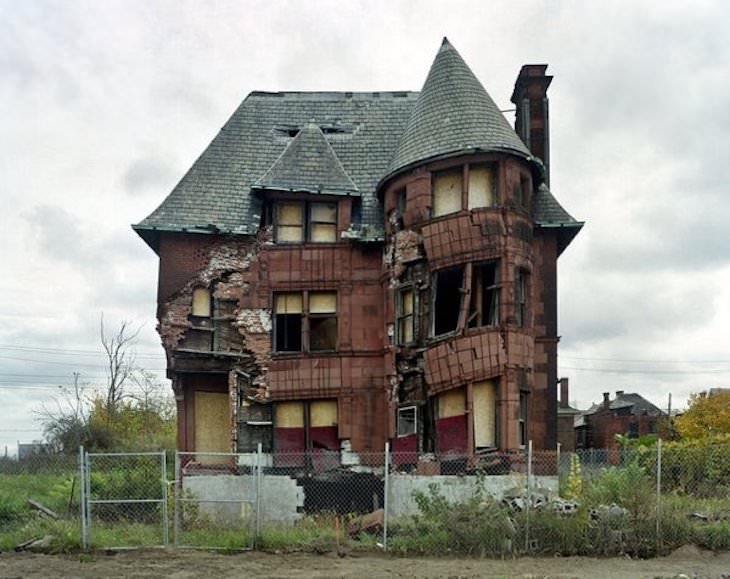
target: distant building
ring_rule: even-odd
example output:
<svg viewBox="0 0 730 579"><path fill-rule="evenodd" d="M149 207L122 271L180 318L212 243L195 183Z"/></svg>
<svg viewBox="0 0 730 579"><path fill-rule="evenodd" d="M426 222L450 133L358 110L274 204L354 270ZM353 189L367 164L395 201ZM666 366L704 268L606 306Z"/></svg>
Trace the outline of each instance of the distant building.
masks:
<svg viewBox="0 0 730 579"><path fill-rule="evenodd" d="M34 441L29 443L22 443L18 442L18 459L23 460L34 456L50 454L53 452L52 445L38 441Z"/></svg>
<svg viewBox="0 0 730 579"><path fill-rule="evenodd" d="M657 433L659 420L667 414L640 395L619 390L613 400L610 399L610 393L606 392L602 403L593 405L586 411L575 416L574 422L576 441L576 448L610 448L616 446L615 434L620 434L632 438Z"/></svg>
<svg viewBox="0 0 730 579"><path fill-rule="evenodd" d="M574 427L575 417L581 413L578 409L571 407L569 403L569 383L568 378L561 378L559 382L560 391L559 394L560 397L557 412L557 438L560 445L561 451L570 452L574 451L576 447L575 438L576 440Z"/></svg>

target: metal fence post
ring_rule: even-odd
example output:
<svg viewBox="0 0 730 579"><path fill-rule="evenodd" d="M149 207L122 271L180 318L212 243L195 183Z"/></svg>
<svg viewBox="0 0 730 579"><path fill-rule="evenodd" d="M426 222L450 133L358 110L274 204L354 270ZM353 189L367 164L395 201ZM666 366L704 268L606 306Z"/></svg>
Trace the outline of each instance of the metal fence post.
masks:
<svg viewBox="0 0 730 579"><path fill-rule="evenodd" d="M559 480L560 475L561 459L561 443L557 441L556 448L556 474Z"/></svg>
<svg viewBox="0 0 730 579"><path fill-rule="evenodd" d="M659 554L659 550L661 546L661 483L662 459L662 441L659 437L657 441L657 479L656 483L657 493L656 518L657 551L657 555Z"/></svg>
<svg viewBox="0 0 730 579"><path fill-rule="evenodd" d="M255 478L255 490L256 494L255 511L255 528L253 540L253 547L256 548L260 537L261 527L261 500L262 478L263 480L262 471L263 460L262 451L262 443L258 443L257 448L257 456L255 464L256 473Z"/></svg>
<svg viewBox="0 0 730 579"><path fill-rule="evenodd" d="M180 493L182 485L181 464L179 451L175 450L175 465L173 487L173 539L175 547L179 547L180 521Z"/></svg>
<svg viewBox="0 0 730 579"><path fill-rule="evenodd" d="M390 446L389 441L385 441L384 470L384 496L383 507L384 511L383 516L383 550L388 551L388 528L389 508L390 468Z"/></svg>
<svg viewBox="0 0 730 579"><path fill-rule="evenodd" d="M80 537L82 549L86 550L88 546L86 534L86 525L87 521L86 516L86 502L84 466L84 448L82 444L79 448L79 487L80 497L79 510L81 527L80 530Z"/></svg>
<svg viewBox="0 0 730 579"><path fill-rule="evenodd" d="M167 471L167 462L166 451L161 451L161 471L162 477L161 481L162 489L162 505L163 545L167 548L169 541L169 530L168 507L168 494Z"/></svg>
<svg viewBox="0 0 730 579"><path fill-rule="evenodd" d="M90 456L88 452L84 450L82 459L83 465L83 480L85 500L85 509L84 509L86 517L85 523L85 540L86 548L89 548L91 543L91 527L92 515L91 492L91 471Z"/></svg>
<svg viewBox="0 0 730 579"><path fill-rule="evenodd" d="M531 499L532 473L533 447L532 440L529 440L527 447L527 479L526 514L525 551L529 553L530 541L530 521Z"/></svg>

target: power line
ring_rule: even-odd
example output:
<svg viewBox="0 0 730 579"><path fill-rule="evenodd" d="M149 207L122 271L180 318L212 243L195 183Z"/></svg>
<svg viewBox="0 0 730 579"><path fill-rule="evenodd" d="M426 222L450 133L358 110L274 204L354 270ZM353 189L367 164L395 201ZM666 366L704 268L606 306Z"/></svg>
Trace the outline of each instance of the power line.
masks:
<svg viewBox="0 0 730 579"><path fill-rule="evenodd" d="M7 350L25 352L34 352L58 355L75 355L105 357L107 354L101 351L92 350L70 349L42 347L26 346L17 346L5 344L0 344L0 350ZM140 358L148 358L152 359L164 356L163 350L157 353L150 352L137 352L134 348L130 348L130 355Z"/></svg>
<svg viewBox="0 0 730 579"><path fill-rule="evenodd" d="M26 358L10 356L0 355L0 359L4 359L11 360L31 362L42 364L48 364L68 366L79 367L84 367L106 369L106 365L80 363L74 362L66 362L46 360L42 360L30 358ZM163 369L152 368L155 371L163 371Z"/></svg>
<svg viewBox="0 0 730 579"><path fill-rule="evenodd" d="M577 357L560 355L560 359L565 359L587 361L600 361L611 362L634 363L645 363L668 364L730 364L730 360L678 360L674 361L668 360L634 359L604 358Z"/></svg>
<svg viewBox="0 0 730 579"><path fill-rule="evenodd" d="M564 366L560 365L560 370L571 370L604 373L631 374L679 374L686 375L690 374L694 375L701 374L730 374L730 369L714 370L668 370L646 369L636 369L620 368L616 369L602 368L594 368L576 367Z"/></svg>

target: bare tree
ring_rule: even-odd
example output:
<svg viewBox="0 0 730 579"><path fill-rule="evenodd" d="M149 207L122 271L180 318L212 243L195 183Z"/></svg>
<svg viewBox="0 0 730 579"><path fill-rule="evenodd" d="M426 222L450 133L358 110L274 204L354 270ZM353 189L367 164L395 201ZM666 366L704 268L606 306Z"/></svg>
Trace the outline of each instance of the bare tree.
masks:
<svg viewBox="0 0 730 579"><path fill-rule="evenodd" d="M133 328L129 322L124 320L120 323L119 330L110 336L105 335L104 317L102 312L100 323L100 337L102 346L106 354L107 360L106 408L110 418L114 415L117 407L124 397L124 385L134 372L135 366L134 352L131 348L142 328Z"/></svg>

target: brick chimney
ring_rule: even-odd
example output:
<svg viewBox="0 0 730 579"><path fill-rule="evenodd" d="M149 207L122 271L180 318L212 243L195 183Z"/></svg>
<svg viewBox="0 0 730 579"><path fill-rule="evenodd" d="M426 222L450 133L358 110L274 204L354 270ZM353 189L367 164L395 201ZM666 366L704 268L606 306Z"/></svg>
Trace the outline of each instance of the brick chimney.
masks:
<svg viewBox="0 0 730 579"><path fill-rule="evenodd" d="M560 391L560 407L565 408L569 407L569 379L566 377L559 379Z"/></svg>
<svg viewBox="0 0 730 579"><path fill-rule="evenodd" d="M547 64L527 64L522 66L516 81L511 101L516 107L515 130L532 153L543 161L546 170L545 181L549 187L550 181L549 127L549 104L547 96L547 90L553 78L551 75L546 75Z"/></svg>
<svg viewBox="0 0 730 579"><path fill-rule="evenodd" d="M603 403L604 409L608 410L610 406L610 393L608 392L604 392L603 395Z"/></svg>
<svg viewBox="0 0 730 579"><path fill-rule="evenodd" d="M622 396L623 396L624 392L623 390L617 390L616 393L616 397L618 398Z"/></svg>

